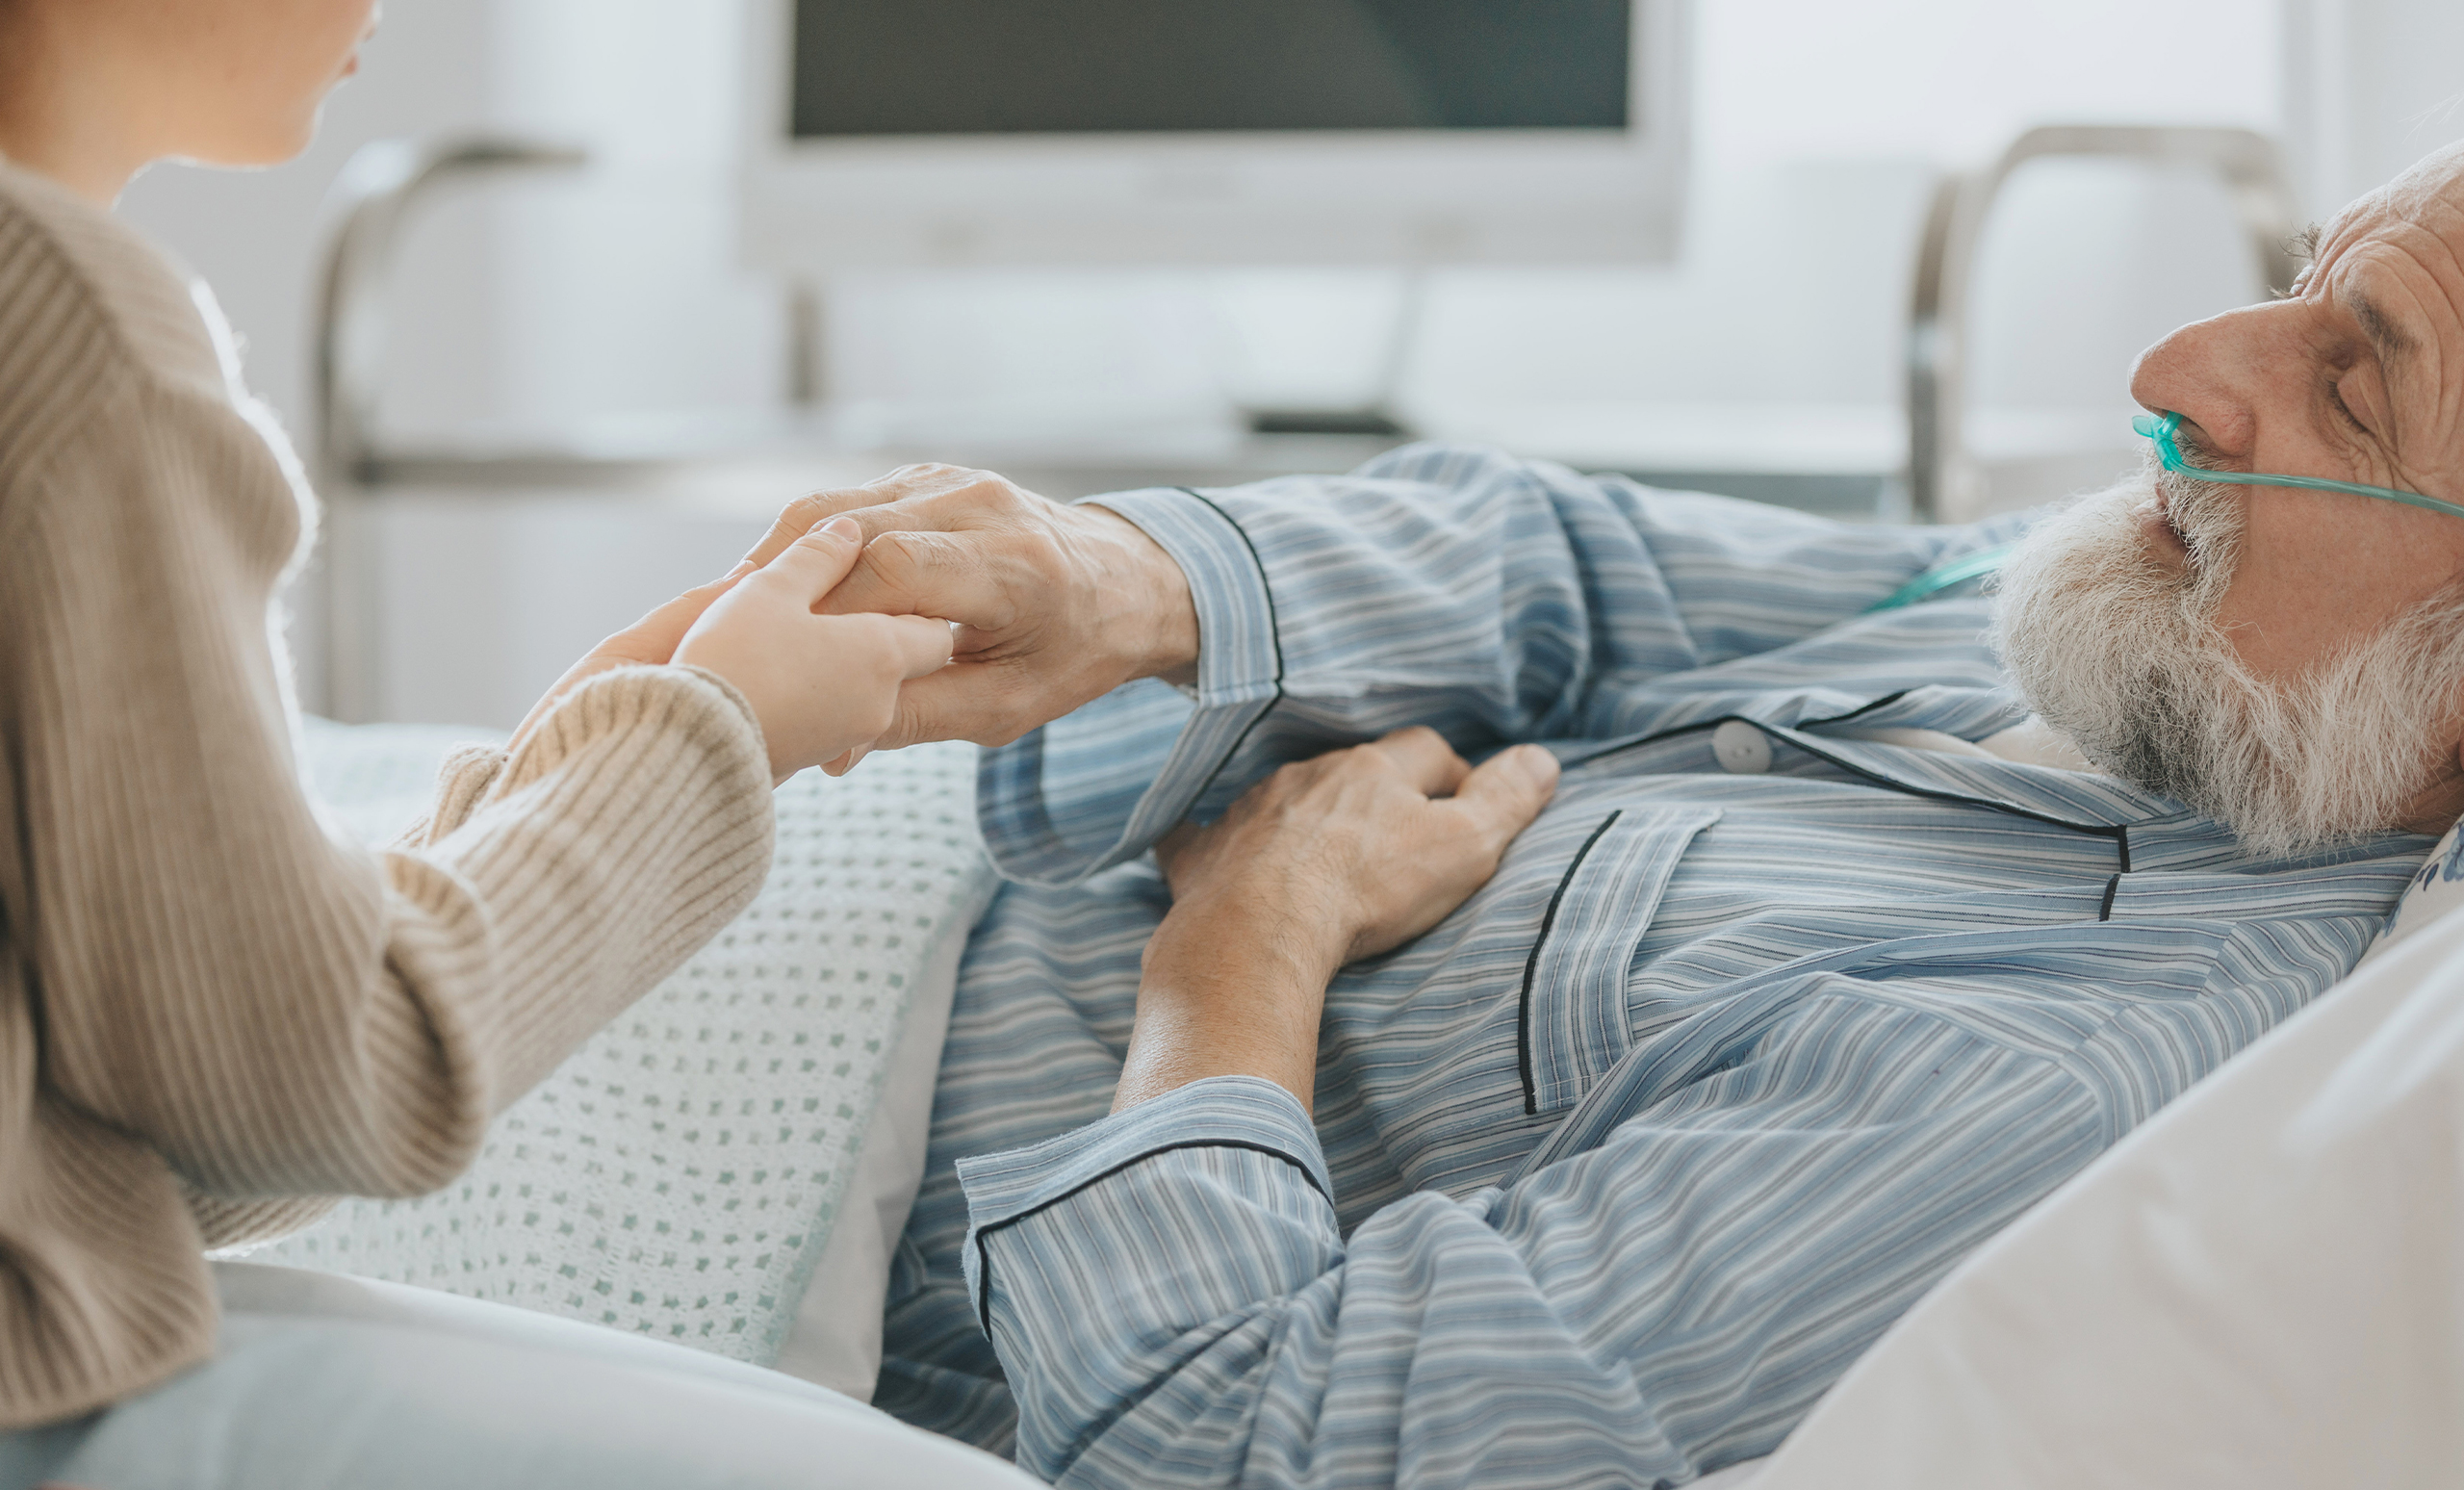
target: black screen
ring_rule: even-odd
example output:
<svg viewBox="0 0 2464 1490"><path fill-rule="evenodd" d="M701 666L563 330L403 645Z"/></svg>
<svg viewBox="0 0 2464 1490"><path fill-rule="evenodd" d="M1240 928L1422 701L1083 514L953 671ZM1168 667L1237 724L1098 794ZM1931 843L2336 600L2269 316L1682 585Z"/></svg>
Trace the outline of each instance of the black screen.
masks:
<svg viewBox="0 0 2464 1490"><path fill-rule="evenodd" d="M1559 128L1622 129L1628 125L1630 0L797 0L792 127L798 137L1019 133Z"/></svg>

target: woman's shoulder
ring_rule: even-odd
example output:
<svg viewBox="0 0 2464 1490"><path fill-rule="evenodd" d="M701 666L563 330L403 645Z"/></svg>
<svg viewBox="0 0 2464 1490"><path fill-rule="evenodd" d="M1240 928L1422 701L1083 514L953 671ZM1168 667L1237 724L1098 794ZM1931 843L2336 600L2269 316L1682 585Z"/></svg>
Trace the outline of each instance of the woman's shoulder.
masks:
<svg viewBox="0 0 2464 1490"><path fill-rule="evenodd" d="M8 546L37 513L73 511L127 529L165 514L149 504L179 490L182 515L228 524L269 573L293 560L313 508L303 475L278 425L242 387L233 338L205 287L128 225L45 178L0 161L0 567L6 567ZM178 483L210 469L202 487Z"/></svg>
<svg viewBox="0 0 2464 1490"><path fill-rule="evenodd" d="M144 377L227 402L237 363L227 329L203 286L136 230L46 178L0 160L0 459L27 436L75 417L77 402L94 398L115 375Z"/></svg>

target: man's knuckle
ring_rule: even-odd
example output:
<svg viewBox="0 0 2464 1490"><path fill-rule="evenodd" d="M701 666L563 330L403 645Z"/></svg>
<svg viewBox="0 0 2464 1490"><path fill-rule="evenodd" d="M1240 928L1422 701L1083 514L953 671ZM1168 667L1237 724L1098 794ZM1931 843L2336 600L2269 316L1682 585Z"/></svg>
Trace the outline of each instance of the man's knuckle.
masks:
<svg viewBox="0 0 2464 1490"><path fill-rule="evenodd" d="M1290 762L1277 768L1269 778L1266 784L1272 795L1287 796L1296 794L1328 773L1329 763L1325 757L1314 759Z"/></svg>
<svg viewBox="0 0 2464 1490"><path fill-rule="evenodd" d="M1353 777L1382 777L1391 775L1395 765L1394 758L1389 750L1377 741L1348 748L1330 760L1332 768Z"/></svg>
<svg viewBox="0 0 2464 1490"><path fill-rule="evenodd" d="M928 566L930 552L925 536L909 532L888 532L875 539L865 550L864 561L879 580L902 587L913 583Z"/></svg>
<svg viewBox="0 0 2464 1490"><path fill-rule="evenodd" d="M827 515L827 502L817 494L796 499L783 506L770 527L773 535L804 533Z"/></svg>
<svg viewBox="0 0 2464 1490"><path fill-rule="evenodd" d="M1041 582L1057 585L1066 582L1070 577L1071 561L1068 551L1055 535L1044 531L1029 529L1017 534L1012 541L1014 545L1011 552L1026 571L1040 577Z"/></svg>

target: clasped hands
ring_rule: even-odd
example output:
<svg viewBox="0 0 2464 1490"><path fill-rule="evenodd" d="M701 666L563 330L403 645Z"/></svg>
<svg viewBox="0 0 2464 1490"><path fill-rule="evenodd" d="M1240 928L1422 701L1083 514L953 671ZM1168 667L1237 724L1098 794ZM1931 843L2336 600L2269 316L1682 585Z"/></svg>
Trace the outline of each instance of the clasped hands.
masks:
<svg viewBox="0 0 2464 1490"><path fill-rule="evenodd" d="M754 706L779 780L816 763L838 774L870 751L951 737L1002 745L1137 678L1194 681L1200 634L1189 584L1177 563L1137 526L1097 504L1056 504L989 473L946 466L910 466L859 488L820 493L789 505L737 570L657 609L578 663L539 707L590 673L624 664L680 662L725 676ZM1282 767L1208 826L1183 825L1156 847L1175 906L1147 947L1137 1021L1116 1106L1126 1107L1205 1075L1266 1076L1310 1103L1322 995L1341 964L1391 950L1430 929L1490 878L1510 842L1546 804L1558 775L1554 758L1535 746L1513 747L1475 768L1425 728Z"/></svg>

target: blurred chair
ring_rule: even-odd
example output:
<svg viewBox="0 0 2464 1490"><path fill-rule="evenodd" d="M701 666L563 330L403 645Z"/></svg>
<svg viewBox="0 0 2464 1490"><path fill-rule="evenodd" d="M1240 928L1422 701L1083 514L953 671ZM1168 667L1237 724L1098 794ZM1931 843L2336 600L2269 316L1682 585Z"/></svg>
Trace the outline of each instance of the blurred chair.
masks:
<svg viewBox="0 0 2464 1490"><path fill-rule="evenodd" d="M1968 450L1968 386L1978 249L1996 199L2014 173L2031 161L2058 157L2101 157L2208 169L2222 180L2256 259L2261 282L2276 294L2289 290L2299 264L2291 242L2301 226L2298 209L2278 145L2255 132L2233 128L2062 125L2030 129L1982 171L1946 175L1936 191L1919 250L1907 343L1910 496L1915 516L1931 521L1961 523L1995 507L1985 470Z"/></svg>

